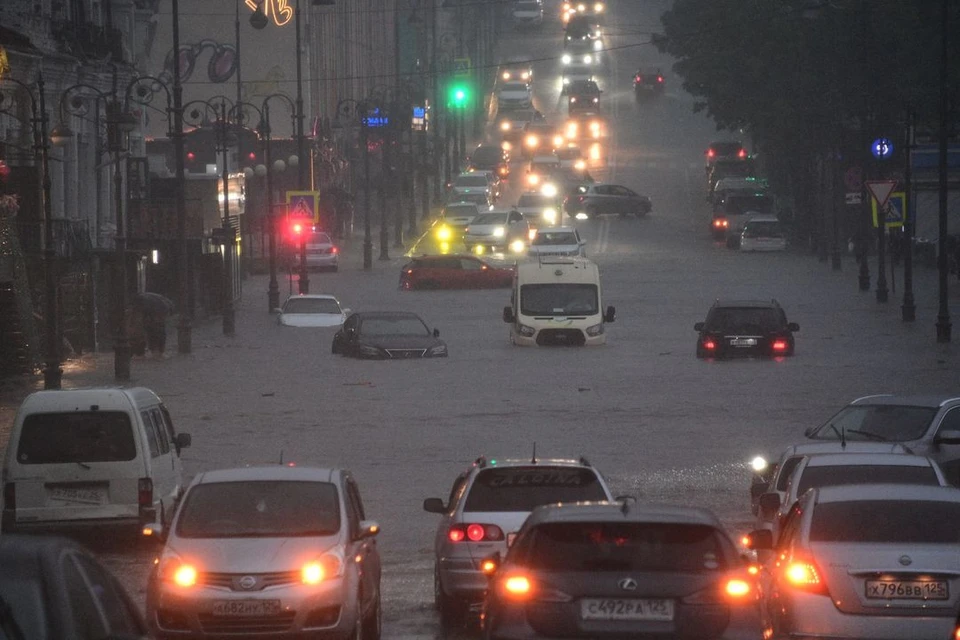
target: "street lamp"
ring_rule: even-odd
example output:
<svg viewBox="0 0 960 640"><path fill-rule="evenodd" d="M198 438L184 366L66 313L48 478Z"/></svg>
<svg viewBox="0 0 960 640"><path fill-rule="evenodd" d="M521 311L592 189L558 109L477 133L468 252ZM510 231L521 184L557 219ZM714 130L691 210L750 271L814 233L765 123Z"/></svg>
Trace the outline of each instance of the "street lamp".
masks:
<svg viewBox="0 0 960 640"><path fill-rule="evenodd" d="M269 223L269 266L268 309L272 314L279 306L279 291L277 279L276 254L276 232L277 228L273 197L273 169L271 147L270 100L280 99L286 102L289 107L295 128L296 107L289 97L280 93L275 93L265 97L262 104L261 113L260 132L265 141L264 164L257 167L257 174L266 176L267 182L267 215ZM302 264L305 265L305 261L301 255Z"/></svg>
<svg viewBox="0 0 960 640"><path fill-rule="evenodd" d="M53 234L51 204L51 181L49 171L49 147L47 139L48 119L46 109L43 74L39 73L36 85L36 95L29 85L13 78L7 77L1 78L18 86L29 98L35 158L39 161L42 188L40 194L44 225L44 248L46 353L44 372L44 389L61 389L62 373L59 338L57 292L54 262L56 257ZM3 97L0 93L0 111L7 112L3 105Z"/></svg>

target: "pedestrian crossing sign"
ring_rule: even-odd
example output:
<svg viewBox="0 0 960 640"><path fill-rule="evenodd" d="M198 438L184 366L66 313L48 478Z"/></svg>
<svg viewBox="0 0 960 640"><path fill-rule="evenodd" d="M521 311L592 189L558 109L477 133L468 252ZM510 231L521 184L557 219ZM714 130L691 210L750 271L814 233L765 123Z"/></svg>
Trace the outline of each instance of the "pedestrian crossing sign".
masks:
<svg viewBox="0 0 960 640"><path fill-rule="evenodd" d="M288 215L294 217L301 217L310 218L315 224L320 222L318 202L319 196L319 192L315 191L286 191L286 198Z"/></svg>
<svg viewBox="0 0 960 640"><path fill-rule="evenodd" d="M886 228L896 228L904 226L906 218L906 199L905 192L893 192L889 196L886 202L881 208L884 214L884 223ZM874 228L878 227L878 205L876 199L872 199L871 203L872 207L872 219Z"/></svg>
<svg viewBox="0 0 960 640"><path fill-rule="evenodd" d="M453 61L453 75L456 77L466 77L470 75L471 58L466 57L456 58Z"/></svg>

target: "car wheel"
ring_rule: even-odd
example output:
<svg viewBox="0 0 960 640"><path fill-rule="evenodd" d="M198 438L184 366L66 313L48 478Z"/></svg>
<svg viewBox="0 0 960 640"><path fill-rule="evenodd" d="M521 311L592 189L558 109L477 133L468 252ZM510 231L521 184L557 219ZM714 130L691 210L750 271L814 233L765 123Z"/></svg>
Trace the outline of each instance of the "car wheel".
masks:
<svg viewBox="0 0 960 640"><path fill-rule="evenodd" d="M338 344L338 340L334 339L331 346L331 353L335 355L341 352L340 351Z"/></svg>
<svg viewBox="0 0 960 640"><path fill-rule="evenodd" d="M455 626L463 624L466 612L466 608L460 600L452 596L446 595L443 591L439 576L439 571L435 568L434 590L435 594L435 604L440 616L441 624L445 627Z"/></svg>
<svg viewBox="0 0 960 640"><path fill-rule="evenodd" d="M378 588L375 602L373 610L365 617L362 623L363 627L363 638L366 640L380 640L382 632L382 613L380 588Z"/></svg>

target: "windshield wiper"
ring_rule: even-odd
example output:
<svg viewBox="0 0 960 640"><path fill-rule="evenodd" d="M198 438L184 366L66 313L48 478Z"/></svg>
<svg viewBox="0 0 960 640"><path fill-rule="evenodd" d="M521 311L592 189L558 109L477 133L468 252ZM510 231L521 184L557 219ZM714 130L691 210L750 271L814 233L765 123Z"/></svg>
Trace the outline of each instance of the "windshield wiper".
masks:
<svg viewBox="0 0 960 640"><path fill-rule="evenodd" d="M76 461L76 464L85 469L88 470L92 469L92 466L84 462L80 461Z"/></svg>
<svg viewBox="0 0 960 640"><path fill-rule="evenodd" d="M0 594L0 630L2 630L13 640L27 640L23 631L13 614L12 608Z"/></svg>
<svg viewBox="0 0 960 640"><path fill-rule="evenodd" d="M869 440L877 441L886 442L887 438L881 435L870 432L859 430L847 430L847 433L856 434L866 436Z"/></svg>

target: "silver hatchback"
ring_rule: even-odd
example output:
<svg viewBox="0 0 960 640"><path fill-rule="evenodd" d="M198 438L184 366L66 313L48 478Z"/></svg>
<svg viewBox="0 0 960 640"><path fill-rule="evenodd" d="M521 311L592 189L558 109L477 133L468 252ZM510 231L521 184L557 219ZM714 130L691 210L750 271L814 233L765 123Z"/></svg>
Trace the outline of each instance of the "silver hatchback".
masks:
<svg viewBox="0 0 960 640"><path fill-rule="evenodd" d="M154 638L288 637L337 638L351 637L379 638L381 626L380 584L381 564L375 538L380 529L376 522L366 520L357 485L347 470L278 466L216 470L198 475L188 489L168 531L158 524L146 527L144 533L165 543L150 577L147 592L147 618Z"/></svg>
<svg viewBox="0 0 960 640"><path fill-rule="evenodd" d="M481 560L495 553L505 554L509 544L531 511L538 506L551 503L608 500L612 498L604 479L586 460L531 459L521 460L497 460L481 457L455 480L446 505L441 498L429 498L422 503L425 510L442 516L435 535L435 600L443 622L448 624L460 621L469 610L479 612L488 580L481 570Z"/></svg>

